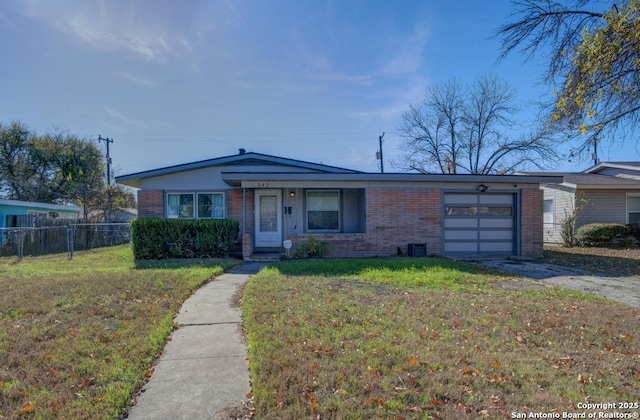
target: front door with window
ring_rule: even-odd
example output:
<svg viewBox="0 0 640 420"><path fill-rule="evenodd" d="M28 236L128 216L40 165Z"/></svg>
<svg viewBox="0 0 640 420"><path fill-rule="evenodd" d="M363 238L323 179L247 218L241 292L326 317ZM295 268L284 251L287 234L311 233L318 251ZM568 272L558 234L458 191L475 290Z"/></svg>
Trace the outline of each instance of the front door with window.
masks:
<svg viewBox="0 0 640 420"><path fill-rule="evenodd" d="M255 248L281 247L282 239L282 196L280 190L255 190Z"/></svg>

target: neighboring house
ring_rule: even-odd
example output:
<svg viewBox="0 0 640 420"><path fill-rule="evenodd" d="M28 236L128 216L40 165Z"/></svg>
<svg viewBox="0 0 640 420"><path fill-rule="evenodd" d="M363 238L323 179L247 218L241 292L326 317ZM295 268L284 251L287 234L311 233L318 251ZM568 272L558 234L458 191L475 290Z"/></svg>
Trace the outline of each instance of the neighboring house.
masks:
<svg viewBox="0 0 640 420"><path fill-rule="evenodd" d="M112 209L110 217L110 223L127 223L136 218L137 218L137 209L133 208L120 208L116 209ZM99 223L106 223L107 218L105 212L101 210L97 210L95 211L89 212L88 219L89 221Z"/></svg>
<svg viewBox="0 0 640 420"><path fill-rule="evenodd" d="M560 173L524 172L523 174L537 176L549 175L563 177L564 181L560 183L543 183L541 187L544 195L544 212L543 229L544 241L548 243L562 243L561 230L562 223L575 207L580 205L576 227L592 223L614 223L627 224L640 222L640 162L602 162L582 172Z"/></svg>
<svg viewBox="0 0 640 420"><path fill-rule="evenodd" d="M240 222L240 238L244 259L250 259L262 252L280 252L285 240L291 240L294 248L312 237L330 244L332 250L329 256L385 256L400 253L423 253L441 255L509 255L536 257L542 256L542 194L540 183L561 183L563 178L552 176L443 175L369 173L240 150L239 154L125 175L115 178L118 183L138 189L138 216L172 218L231 218Z"/></svg>
<svg viewBox="0 0 640 420"><path fill-rule="evenodd" d="M76 219L81 211L79 207L54 204L13 200L0 199L0 228L7 227L31 227L35 225L36 220L49 219Z"/></svg>

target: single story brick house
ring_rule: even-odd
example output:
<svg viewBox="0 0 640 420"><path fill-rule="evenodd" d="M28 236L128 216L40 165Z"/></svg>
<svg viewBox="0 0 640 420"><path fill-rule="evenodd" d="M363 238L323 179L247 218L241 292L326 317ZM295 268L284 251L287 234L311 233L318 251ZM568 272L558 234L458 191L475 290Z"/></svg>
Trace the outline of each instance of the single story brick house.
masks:
<svg viewBox="0 0 640 420"><path fill-rule="evenodd" d="M118 176L116 182L138 189L138 217L187 218L230 218L239 221L243 255L245 259L256 258L260 253L277 252L283 250L283 241L290 240L294 247L312 237L331 244L331 256L344 257L413 254L481 256L499 255L506 256L540 257L542 253L543 204L541 183L563 182L561 177L508 175L455 175L388 173L369 173L241 150L239 154Z"/></svg>
<svg viewBox="0 0 640 420"><path fill-rule="evenodd" d="M629 161L625 162L601 162L581 172L522 172L530 176L555 176L564 178L562 182L542 183L544 205L543 214L543 235L545 243L562 243L561 228L563 220L570 214L576 206L580 206L576 223L576 228L591 223L618 223L623 224L640 223L640 162Z"/></svg>

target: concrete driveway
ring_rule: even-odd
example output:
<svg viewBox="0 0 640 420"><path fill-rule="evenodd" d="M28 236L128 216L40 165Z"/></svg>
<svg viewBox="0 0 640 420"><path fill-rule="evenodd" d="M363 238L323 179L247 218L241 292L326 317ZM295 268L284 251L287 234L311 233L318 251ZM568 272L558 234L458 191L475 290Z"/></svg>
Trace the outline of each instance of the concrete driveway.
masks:
<svg viewBox="0 0 640 420"><path fill-rule="evenodd" d="M606 274L590 272L573 268L538 262L506 259L508 260L498 260L474 261L485 266L497 269L551 284L570 289L593 294L611 299L631 306L640 307L640 277L624 277L610 276Z"/></svg>

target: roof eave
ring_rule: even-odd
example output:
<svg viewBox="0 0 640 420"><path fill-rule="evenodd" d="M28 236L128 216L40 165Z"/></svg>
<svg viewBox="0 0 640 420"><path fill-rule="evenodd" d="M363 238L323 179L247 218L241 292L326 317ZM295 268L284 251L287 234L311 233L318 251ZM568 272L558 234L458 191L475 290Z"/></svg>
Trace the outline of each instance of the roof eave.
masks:
<svg viewBox="0 0 640 420"><path fill-rule="evenodd" d="M222 172L222 180L232 187L241 187L243 182L274 181L327 181L340 182L357 181L380 182L406 182L411 183L415 182L452 183L505 183L517 185L522 184L561 183L564 178L555 176L496 175L468 175L416 174L390 174L368 173L341 174L335 173L248 173Z"/></svg>

